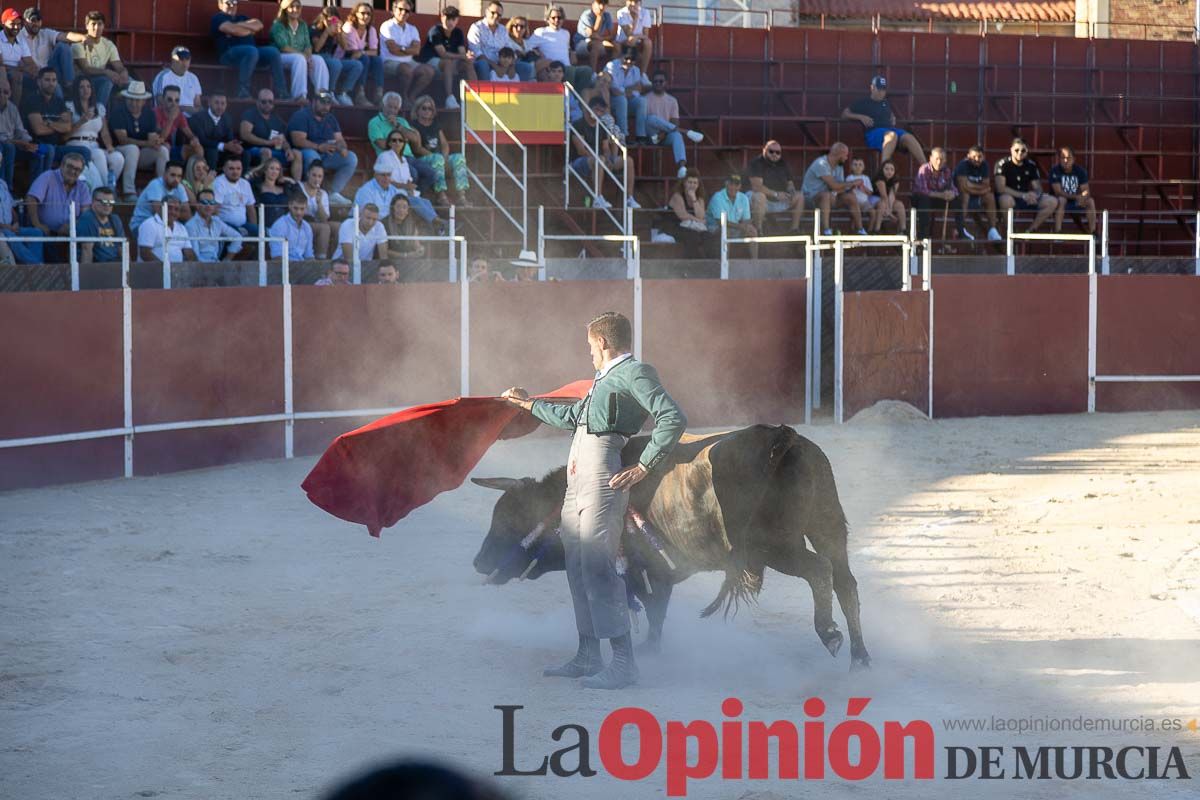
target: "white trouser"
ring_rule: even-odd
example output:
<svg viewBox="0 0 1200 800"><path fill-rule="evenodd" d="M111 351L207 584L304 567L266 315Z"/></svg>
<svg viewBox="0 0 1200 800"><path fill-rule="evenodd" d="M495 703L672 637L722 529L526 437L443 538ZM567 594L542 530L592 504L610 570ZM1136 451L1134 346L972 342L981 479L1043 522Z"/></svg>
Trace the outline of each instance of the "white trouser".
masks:
<svg viewBox="0 0 1200 800"><path fill-rule="evenodd" d="M281 58L282 67L290 73L290 91L293 98L300 99L307 97L309 79L311 75L312 87L317 91L329 88L329 78L328 67L324 60L317 56L306 57L300 53L282 53Z"/></svg>
<svg viewBox="0 0 1200 800"><path fill-rule="evenodd" d="M145 169L153 165L157 177L163 175L169 156L169 149L164 145L157 147L140 147L134 143L116 148L125 157L121 177L121 191L123 195L129 195L136 194L135 177L138 169Z"/></svg>
<svg viewBox="0 0 1200 800"><path fill-rule="evenodd" d="M88 147L92 152L91 160L96 169L102 185L107 185L110 173L120 175L123 169L126 159L124 154L115 148L113 152L108 153L94 141L74 141L66 143L75 146Z"/></svg>

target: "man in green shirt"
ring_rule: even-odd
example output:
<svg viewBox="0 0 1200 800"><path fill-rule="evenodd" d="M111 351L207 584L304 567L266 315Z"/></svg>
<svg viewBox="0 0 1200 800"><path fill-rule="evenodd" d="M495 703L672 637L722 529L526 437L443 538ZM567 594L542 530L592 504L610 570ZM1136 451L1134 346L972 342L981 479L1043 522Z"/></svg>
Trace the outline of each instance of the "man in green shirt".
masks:
<svg viewBox="0 0 1200 800"><path fill-rule="evenodd" d="M567 663L545 669L545 676L584 677L583 685L588 688L619 689L637 682L638 674L630 637L626 585L616 565L630 488L666 459L686 428L686 416L663 387L654 368L631 357L632 328L627 317L608 311L587 324L587 339L597 376L587 397L569 406L531 399L524 389L513 387L501 396L549 425L575 431L567 466L567 487L562 510L561 534L579 638L578 653ZM637 464L622 469L621 452L630 437L637 433L648 416L654 416L652 436ZM600 641L603 637L609 639L614 657L606 667L601 659Z"/></svg>
<svg viewBox="0 0 1200 800"><path fill-rule="evenodd" d="M401 114L403 101L400 95L394 92L388 92L383 95L380 113L371 119L368 124L368 137L377 155L385 150L388 136L392 131L399 130L407 140L403 153L412 174L416 176L416 181L423 192L434 183L434 170L425 160L417 158L411 145L422 146L419 134Z"/></svg>

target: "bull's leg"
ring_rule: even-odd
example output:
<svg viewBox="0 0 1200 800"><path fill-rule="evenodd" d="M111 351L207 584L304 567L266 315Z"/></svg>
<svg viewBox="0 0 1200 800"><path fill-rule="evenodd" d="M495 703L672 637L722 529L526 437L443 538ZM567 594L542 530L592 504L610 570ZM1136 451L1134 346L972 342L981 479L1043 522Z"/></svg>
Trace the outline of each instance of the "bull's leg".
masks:
<svg viewBox="0 0 1200 800"><path fill-rule="evenodd" d="M639 654L658 654L661 650L661 643L662 631L673 586L669 577L665 578L648 572L648 576L654 593L639 596L645 606L648 622L648 634L646 639L637 649Z"/></svg>
<svg viewBox="0 0 1200 800"><path fill-rule="evenodd" d="M836 656L843 642L843 637L833 618L833 585L832 566L829 559L808 549L801 538L799 545L789 542L786 552L772 553L767 560L767 565L780 572L802 578L810 585L814 602L814 627L819 638L832 655ZM780 537L780 541L786 541L785 537Z"/></svg>
<svg viewBox="0 0 1200 800"><path fill-rule="evenodd" d="M831 555L834 588L847 623L851 649L851 670L866 669L870 667L870 657L863 640L860 618L860 604L856 580L850 570L844 543L840 551Z"/></svg>

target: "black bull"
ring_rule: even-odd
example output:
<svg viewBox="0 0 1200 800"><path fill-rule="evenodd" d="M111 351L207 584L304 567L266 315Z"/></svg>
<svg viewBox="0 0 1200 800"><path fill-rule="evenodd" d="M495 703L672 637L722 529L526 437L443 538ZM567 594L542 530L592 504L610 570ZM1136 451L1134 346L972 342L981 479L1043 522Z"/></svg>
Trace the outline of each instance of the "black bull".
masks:
<svg viewBox="0 0 1200 800"><path fill-rule="evenodd" d="M760 591L765 567L807 580L813 593L815 632L835 657L844 639L833 618L832 594L836 592L851 638L851 669L869 666L869 656L862 637L857 585L847 559L847 526L828 459L816 444L787 427L756 426L708 436L685 436L667 461L631 489L630 507L644 514L666 555L665 559L647 535L627 527L622 539L627 585L645 606L649 623L648 649L657 650L673 585L699 571L725 571L726 577L718 596L701 614L707 617L724 605L726 615L743 599L750 599ZM565 466L541 478L502 478L472 479L476 484L505 492L496 504L489 531L473 563L477 570L499 585L517 577L534 577L565 568L562 542L556 535L566 484ZM622 452L623 464L635 463L648 442L646 435L631 439Z"/></svg>

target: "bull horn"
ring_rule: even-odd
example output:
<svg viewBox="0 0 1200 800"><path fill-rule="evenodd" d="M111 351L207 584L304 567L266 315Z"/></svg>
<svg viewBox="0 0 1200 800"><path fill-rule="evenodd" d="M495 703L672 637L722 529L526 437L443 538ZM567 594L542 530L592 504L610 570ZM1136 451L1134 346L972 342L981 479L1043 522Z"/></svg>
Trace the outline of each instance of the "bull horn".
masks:
<svg viewBox="0 0 1200 800"><path fill-rule="evenodd" d="M504 491L508 491L520 487L525 479L501 477L495 478L471 478L471 482L481 487Z"/></svg>

